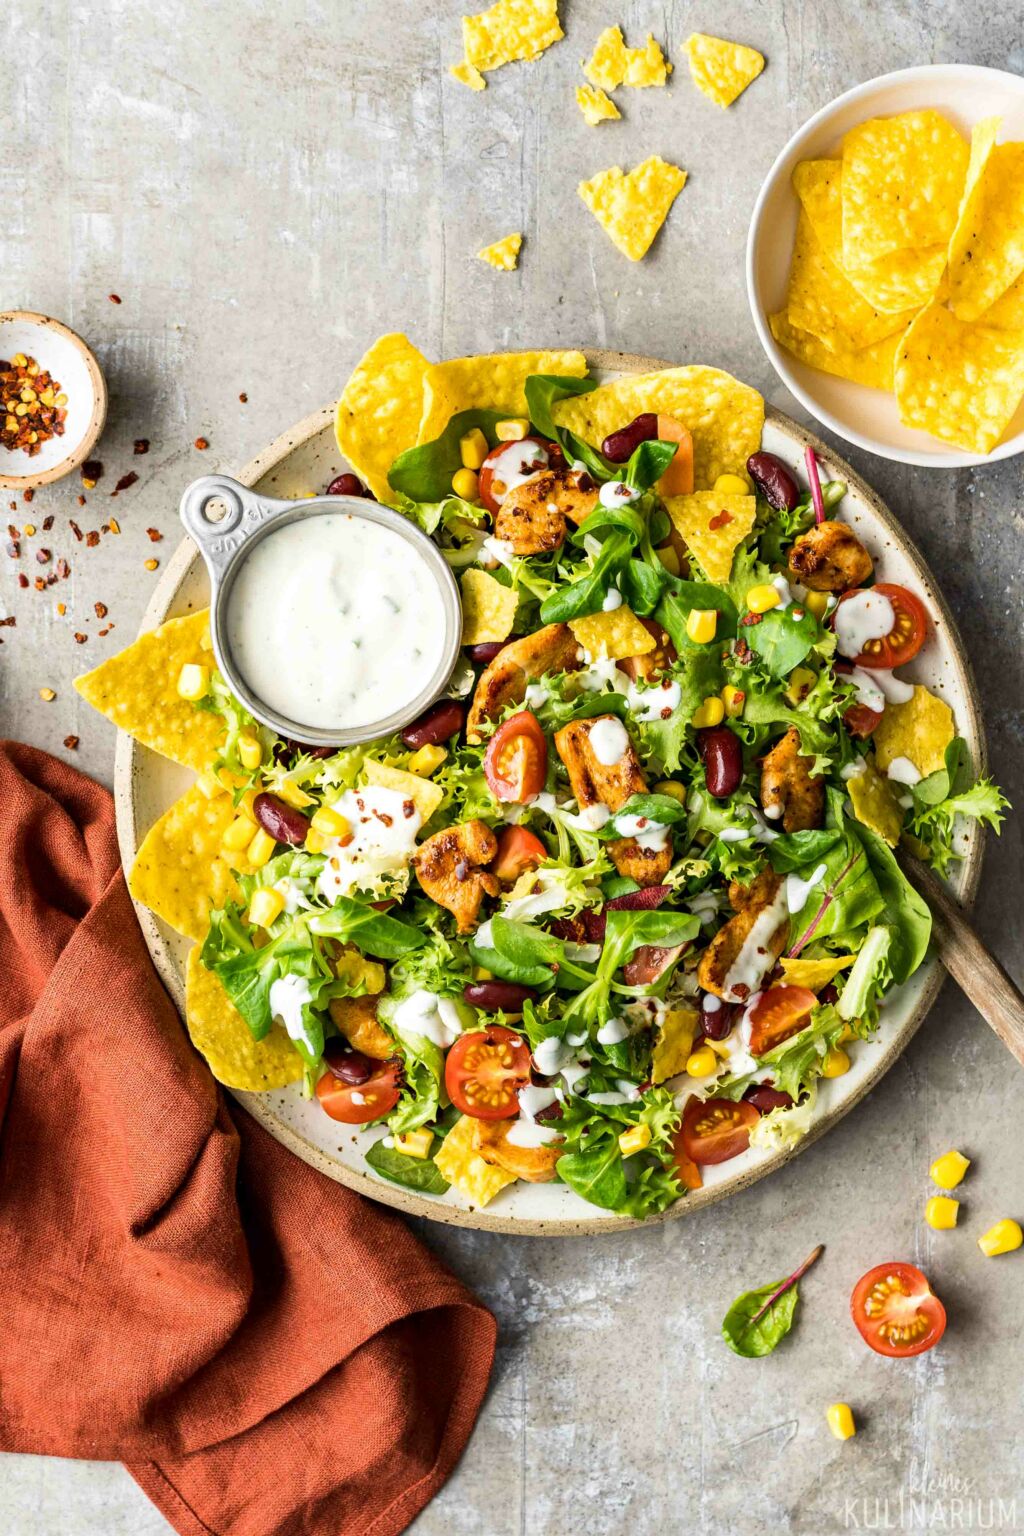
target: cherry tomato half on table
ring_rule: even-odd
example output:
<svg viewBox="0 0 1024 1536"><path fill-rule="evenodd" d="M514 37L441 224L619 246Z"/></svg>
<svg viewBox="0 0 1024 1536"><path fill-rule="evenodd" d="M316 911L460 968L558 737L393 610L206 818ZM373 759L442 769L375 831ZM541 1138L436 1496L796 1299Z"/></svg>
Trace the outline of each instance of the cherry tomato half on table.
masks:
<svg viewBox="0 0 1024 1536"><path fill-rule="evenodd" d="M893 628L887 635L866 642L865 647L853 660L855 665L867 668L891 669L910 661L920 650L927 635L928 617L925 607L916 595L899 584L878 583L870 590L874 593L886 597L892 606L894 614ZM860 593L860 588L842 595L838 607Z"/></svg>
<svg viewBox="0 0 1024 1536"><path fill-rule="evenodd" d="M697 1165L707 1165L726 1161L742 1153L749 1144L750 1129L760 1118L757 1108L752 1103L716 1098L701 1100L694 1096L689 1099L684 1109L679 1138L683 1153Z"/></svg>
<svg viewBox="0 0 1024 1536"><path fill-rule="evenodd" d="M505 885L512 886L525 870L536 867L548 857L548 851L540 838L525 828L517 826L507 826L498 833L498 851L491 865L491 872Z"/></svg>
<svg viewBox="0 0 1024 1536"><path fill-rule="evenodd" d="M465 1033L458 1038L449 1051L445 1065L445 1085L452 1103L464 1114L484 1120L498 1120L515 1117L519 1113L518 1092L531 1082L531 1055L529 1045L515 1032L500 1025L484 1030Z"/></svg>
<svg viewBox="0 0 1024 1536"><path fill-rule="evenodd" d="M484 758L485 777L491 792L499 802L523 803L531 799L543 789L547 767L548 748L542 728L531 711L522 711L512 716L501 725L489 743Z"/></svg>
<svg viewBox="0 0 1024 1536"><path fill-rule="evenodd" d="M753 1055L760 1056L798 1032L803 1028L817 1000L813 992L803 986L772 986L764 991L750 1012L751 1026L750 1049Z"/></svg>
<svg viewBox="0 0 1024 1536"><path fill-rule="evenodd" d="M493 514L497 513L509 487L502 474L513 477L517 483L529 475L562 464L563 456L557 445L537 436L529 436L520 440L500 443L488 453L479 471L478 494L483 505Z"/></svg>
<svg viewBox="0 0 1024 1536"><path fill-rule="evenodd" d="M374 1064L375 1069L366 1081L356 1084L344 1080L329 1068L317 1082L316 1093L322 1109L333 1119L342 1123L355 1125L369 1122L389 1113L397 1104L401 1089L401 1065L395 1059Z"/></svg>
<svg viewBox="0 0 1024 1536"><path fill-rule="evenodd" d="M914 1266L900 1260L876 1265L858 1281L851 1298L851 1314L861 1336L873 1351L887 1357L906 1358L926 1352L941 1339L946 1327L946 1313L942 1302L934 1295L924 1274Z"/></svg>

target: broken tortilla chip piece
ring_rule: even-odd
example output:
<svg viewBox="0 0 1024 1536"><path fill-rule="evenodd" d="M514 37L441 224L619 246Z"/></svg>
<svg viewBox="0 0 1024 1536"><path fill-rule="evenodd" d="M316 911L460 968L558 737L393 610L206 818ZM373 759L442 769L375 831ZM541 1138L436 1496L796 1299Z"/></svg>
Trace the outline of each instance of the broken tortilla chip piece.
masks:
<svg viewBox="0 0 1024 1536"><path fill-rule="evenodd" d="M920 251L928 247L948 244L956 223L970 155L962 134L935 109L921 109L886 118L873 118L848 130L843 143L842 195L844 268L849 271L900 250Z"/></svg>
<svg viewBox="0 0 1024 1536"><path fill-rule="evenodd" d="M498 0L486 11L462 19L464 62L479 72L493 70L511 62L533 60L565 35L559 23L557 0Z"/></svg>
<svg viewBox="0 0 1024 1536"><path fill-rule="evenodd" d="M582 65L584 73L593 86L603 90L613 90L624 84L636 88L660 87L665 85L673 66L665 60L661 47L649 32L644 48L627 48L621 29L616 25L605 29L598 38L591 58Z"/></svg>
<svg viewBox="0 0 1024 1536"><path fill-rule="evenodd" d="M683 46L688 56L692 79L701 91L722 108L728 108L764 69L765 59L761 53L750 47L701 33L693 33Z"/></svg>
<svg viewBox="0 0 1024 1536"><path fill-rule="evenodd" d="M995 143L1001 120L994 116L974 126L967 182L959 217L949 245L950 304L960 320L987 320L986 313L1024 270L1024 143L1012 143L999 146Z"/></svg>
<svg viewBox="0 0 1024 1536"><path fill-rule="evenodd" d="M1024 395L1024 334L960 320L946 307L933 303L914 321L902 339L896 356L894 378L901 421L976 454L987 454L996 445L1017 410Z"/></svg>
<svg viewBox="0 0 1024 1536"><path fill-rule="evenodd" d="M468 409L496 409L512 417L528 415L524 389L525 381L532 373L582 377L587 373L587 364L582 352L541 350L473 356L446 361L427 368L423 378L422 414L419 426L419 443L431 442L441 435L453 415Z"/></svg>
<svg viewBox="0 0 1024 1536"><path fill-rule="evenodd" d="M466 569L460 579L463 620L461 644L465 646L504 641L510 634L518 606L518 597L513 588L504 585L487 572L475 569Z"/></svg>
<svg viewBox="0 0 1024 1536"><path fill-rule="evenodd" d="M656 1085L682 1073L689 1058L699 1025L699 1015L696 1009L688 1006L667 1008L660 1019L651 1059L651 1082Z"/></svg>
<svg viewBox="0 0 1024 1536"><path fill-rule="evenodd" d="M387 481L388 471L398 455L416 444L424 397L424 379L430 364L414 345L401 333L393 333L380 337L361 358L346 385L337 406L335 428L339 449L357 474L365 480L377 501L390 504L396 498Z"/></svg>
<svg viewBox="0 0 1024 1536"><path fill-rule="evenodd" d="M655 648L656 640L628 607L621 606L613 610L599 612L568 621L569 626L580 645L594 658L615 660L642 655Z"/></svg>
<svg viewBox="0 0 1024 1536"><path fill-rule="evenodd" d="M790 322L785 311L769 316L769 326L776 341L801 362L831 374L865 386L892 392L895 357L903 338L903 333L897 333L865 348L842 350L827 347L817 336L797 329Z"/></svg>
<svg viewBox="0 0 1024 1536"><path fill-rule="evenodd" d="M711 581L719 583L729 581L735 549L752 530L756 514L756 496L724 493L709 490L666 499L666 508L674 525L703 571Z"/></svg>
<svg viewBox="0 0 1024 1536"><path fill-rule="evenodd" d="M882 838L892 848L899 842L904 820L903 810L889 780L881 775L870 758L865 758L861 772L848 780L847 788L856 818Z"/></svg>
<svg viewBox="0 0 1024 1536"><path fill-rule="evenodd" d="M444 797L444 791L429 779L409 772L382 764L372 759L367 759L363 765L362 772L367 783L392 790L413 803L421 818L421 822L425 824L437 809Z"/></svg>
<svg viewBox="0 0 1024 1536"><path fill-rule="evenodd" d="M218 977L201 963L199 946L189 951L186 974L186 1023L193 1045L205 1058L215 1078L226 1087L248 1091L268 1091L301 1080L303 1073L302 1060L281 1024L275 1021L266 1037L258 1042L233 1004Z"/></svg>
<svg viewBox="0 0 1024 1536"><path fill-rule="evenodd" d="M610 433L632 422L639 414L647 412L672 416L691 432L694 448L694 486L697 491L711 489L721 474L743 472L748 458L760 448L764 419L764 401L756 391L723 371L701 365L692 365L641 375L626 376L599 387L589 394L555 404L552 413L557 424L572 431L597 448Z"/></svg>
<svg viewBox="0 0 1024 1536"><path fill-rule="evenodd" d="M504 271L513 271L517 268L518 257L523 241L522 233L512 233L477 252L479 258L497 270Z"/></svg>
<svg viewBox="0 0 1024 1536"><path fill-rule="evenodd" d="M435 1164L445 1179L477 1206L485 1206L504 1188L516 1181L517 1176L504 1169L486 1162L474 1148L475 1121L472 1116L463 1115L449 1131L434 1158Z"/></svg>
<svg viewBox="0 0 1024 1536"><path fill-rule="evenodd" d="M627 174L617 165L578 185L578 194L617 248L632 261L639 261L645 256L662 226L675 199L686 183L687 173L654 154Z"/></svg>
<svg viewBox="0 0 1024 1536"><path fill-rule="evenodd" d="M183 666L190 663L212 664L207 609L165 622L75 681L75 689L92 706L139 742L173 761L200 772L210 765L225 734L221 716L198 708L178 694L177 684Z"/></svg>
<svg viewBox="0 0 1024 1536"><path fill-rule="evenodd" d="M887 703L883 715L872 736L878 768L885 772L897 758L903 757L909 760L924 778L944 767L946 748L954 738L955 732L953 713L949 706L923 686L916 685L911 700L897 704Z"/></svg>
<svg viewBox="0 0 1024 1536"><path fill-rule="evenodd" d="M783 972L783 984L804 987L816 993L831 982L841 971L853 965L856 955L851 954L842 956L829 956L818 959L782 958L778 962Z"/></svg>
<svg viewBox="0 0 1024 1536"><path fill-rule="evenodd" d="M241 901L241 894L232 870L221 851L223 835L237 815L228 793L208 797L198 786L194 785L153 824L139 848L127 882L131 895L179 933L200 941L208 935L210 911L224 907L227 901ZM237 864L244 861L244 854L232 856Z"/></svg>
<svg viewBox="0 0 1024 1536"><path fill-rule="evenodd" d="M474 91L482 91L486 89L487 83L482 73L474 66L464 60L458 64L449 66L449 73L458 81Z"/></svg>
<svg viewBox="0 0 1024 1536"><path fill-rule="evenodd" d="M590 86L577 86L575 93L577 104L588 125L595 126L603 121L621 119L621 113L615 104L603 89Z"/></svg>

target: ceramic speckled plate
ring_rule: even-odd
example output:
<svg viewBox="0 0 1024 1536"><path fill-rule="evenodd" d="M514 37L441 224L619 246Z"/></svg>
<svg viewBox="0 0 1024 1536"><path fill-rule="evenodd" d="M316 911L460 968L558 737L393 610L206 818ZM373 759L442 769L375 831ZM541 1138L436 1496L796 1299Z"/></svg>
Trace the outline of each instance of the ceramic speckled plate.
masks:
<svg viewBox="0 0 1024 1536"><path fill-rule="evenodd" d="M491 1206L479 1211L454 1190L441 1198L418 1195L381 1179L366 1166L362 1150L382 1133L337 1125L294 1087L265 1094L237 1093L236 1097L269 1132L312 1166L367 1196L416 1215L465 1226L533 1235L568 1235L620 1229L640 1223L608 1215L560 1184L517 1184L502 1192ZM823 478L845 480L849 488L842 513L873 553L880 579L908 584L923 596L935 622L928 642L909 671L949 701L979 771L984 767L985 750L976 689L953 618L921 556L881 501L847 464L790 419L769 408L762 445L796 467L802 464L804 447L811 442L822 465ZM720 1199L776 1169L834 1125L890 1068L923 1020L944 978L937 959L929 959L908 984L891 995L876 1039L859 1047L848 1075L820 1083L817 1120L810 1134L790 1153L772 1153L751 1149L729 1162L705 1169L706 1187L684 1198L653 1222L681 1217ZM338 457L331 406L318 411L283 435L244 469L238 478L267 494L291 499L319 491L346 466ZM156 818L187 788L192 775L120 734L116 752L115 787L120 847L125 868L130 868L140 841ZM207 574L193 544L186 539L172 557L147 609L143 630L208 603ZM189 945L144 908L136 908L156 968L180 1011L184 1011L184 964ZM965 836L954 890L969 906L979 881L983 839L976 831ZM587 355L592 371L601 378L670 366L654 359L591 350Z"/></svg>

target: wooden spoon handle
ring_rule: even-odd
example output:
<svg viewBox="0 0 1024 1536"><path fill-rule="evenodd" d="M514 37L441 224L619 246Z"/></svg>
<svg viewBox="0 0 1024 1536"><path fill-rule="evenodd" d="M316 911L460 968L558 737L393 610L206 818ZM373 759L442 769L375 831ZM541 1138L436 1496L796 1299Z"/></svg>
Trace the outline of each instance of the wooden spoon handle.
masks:
<svg viewBox="0 0 1024 1536"><path fill-rule="evenodd" d="M966 996L1019 1062L1024 1066L1024 996L1001 965L982 943L962 911L943 884L919 861L901 850L900 861L908 877L927 901L933 915L933 932L940 960Z"/></svg>

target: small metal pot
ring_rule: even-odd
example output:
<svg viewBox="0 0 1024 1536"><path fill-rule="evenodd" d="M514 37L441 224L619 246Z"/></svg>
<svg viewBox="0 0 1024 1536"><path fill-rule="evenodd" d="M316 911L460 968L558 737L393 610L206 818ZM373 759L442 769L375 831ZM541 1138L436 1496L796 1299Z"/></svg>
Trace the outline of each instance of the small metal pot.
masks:
<svg viewBox="0 0 1024 1536"><path fill-rule="evenodd" d="M321 496L299 501L279 500L260 495L224 474L200 477L185 490L180 503L180 518L206 563L211 586L210 629L216 663L233 693L255 718L281 735L314 746L351 746L391 734L413 721L442 694L459 657L462 623L459 589L448 565L434 543L403 515L368 499L340 496ZM435 580L443 602L445 621L444 647L438 666L427 687L382 720L356 727L319 728L282 715L253 694L235 664L227 642L226 616L232 587L243 564L261 540L295 522L339 511L383 526L406 540L423 560L425 578ZM209 504L217 499L227 507L223 517L214 521L208 514Z"/></svg>

